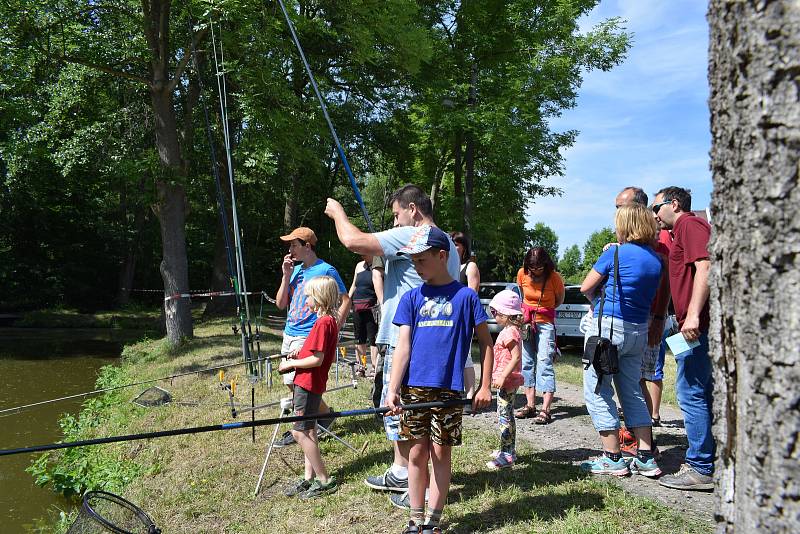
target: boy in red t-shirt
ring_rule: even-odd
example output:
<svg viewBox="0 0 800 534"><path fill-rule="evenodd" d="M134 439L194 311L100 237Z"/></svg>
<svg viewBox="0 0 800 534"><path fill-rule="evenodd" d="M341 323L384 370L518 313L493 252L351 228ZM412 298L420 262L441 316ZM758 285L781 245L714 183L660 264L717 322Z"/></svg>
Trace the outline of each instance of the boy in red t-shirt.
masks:
<svg viewBox="0 0 800 534"><path fill-rule="evenodd" d="M318 414L322 397L326 389L329 370L335 358L335 353L338 340L338 328L336 320L336 308L339 301L339 290L337 282L330 276L318 276L308 281L304 288L308 305L318 316L308 337L294 359L286 360L279 364L279 373L295 370L293 401L296 416ZM307 499L333 492L337 489L337 480L328 474L320 453L316 428L317 420L297 421L292 428L292 435L304 452L305 460L305 476L284 491L287 496L299 495L300 499Z"/></svg>

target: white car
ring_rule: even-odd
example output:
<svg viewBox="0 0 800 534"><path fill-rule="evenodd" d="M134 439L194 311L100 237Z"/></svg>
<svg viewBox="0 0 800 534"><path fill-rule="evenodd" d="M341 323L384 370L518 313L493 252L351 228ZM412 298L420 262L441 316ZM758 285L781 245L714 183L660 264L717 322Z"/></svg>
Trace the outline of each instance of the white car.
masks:
<svg viewBox="0 0 800 534"><path fill-rule="evenodd" d="M582 342L584 337L579 328L581 319L590 310L590 303L580 291L580 285L567 285L565 289L565 302L556 309L556 334L559 344ZM479 293L480 300L489 318L488 325L490 333L495 334L499 333L501 329L491 315L489 308L490 301L497 293L505 289L510 289L521 295L521 291L515 282L488 282L480 284Z"/></svg>
<svg viewBox="0 0 800 534"><path fill-rule="evenodd" d="M577 342L581 344L584 337L580 330L580 322L583 317L590 309L590 303L580 291L580 285L569 285L565 287L565 296L564 303L556 309L556 335L560 345Z"/></svg>
<svg viewBox="0 0 800 534"><path fill-rule="evenodd" d="M486 282L479 285L479 295L480 301L484 308L489 318L487 323L489 330L492 335L496 335L502 330L496 322L489 309L489 304L494 296L501 291L505 289L509 289L514 291L521 295L520 289L515 282Z"/></svg>

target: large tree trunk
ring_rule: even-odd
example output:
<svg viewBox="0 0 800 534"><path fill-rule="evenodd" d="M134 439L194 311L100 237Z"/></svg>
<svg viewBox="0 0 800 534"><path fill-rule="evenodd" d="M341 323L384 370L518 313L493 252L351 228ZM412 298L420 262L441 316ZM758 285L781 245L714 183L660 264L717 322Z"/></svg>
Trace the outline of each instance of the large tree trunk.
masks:
<svg viewBox="0 0 800 534"><path fill-rule="evenodd" d="M183 187L168 180L161 179L156 182L158 198L154 210L160 223L162 240L162 260L160 267L164 288L165 297L188 292L188 265L185 234L185 222L188 209L188 201ZM156 83L150 94L155 118L156 143L162 165L179 177L185 173L184 163L181 157L171 92L161 89L161 83ZM179 344L183 338L192 337L193 331L189 298L171 298L164 303L166 335L171 344Z"/></svg>
<svg viewBox="0 0 800 534"><path fill-rule="evenodd" d="M775 0L771 2L746 2L734 0L712 0L708 12L710 27L710 63L713 194L713 224L711 298L711 353L715 363L714 430L718 453L716 468L716 512L718 533L800 532L800 327L800 220L798 179L800 148L800 4L795 0Z"/></svg>

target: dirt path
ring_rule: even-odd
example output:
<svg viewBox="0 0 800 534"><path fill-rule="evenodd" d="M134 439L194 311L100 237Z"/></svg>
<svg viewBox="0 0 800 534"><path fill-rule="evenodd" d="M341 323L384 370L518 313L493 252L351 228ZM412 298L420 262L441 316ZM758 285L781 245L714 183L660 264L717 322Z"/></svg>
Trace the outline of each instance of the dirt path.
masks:
<svg viewBox="0 0 800 534"><path fill-rule="evenodd" d="M517 420L517 439L525 441L535 449L543 451L542 459L577 464L600 453L600 442L584 404L582 390L574 385L560 382L552 410L553 422L548 425L536 425L529 419ZM709 492L694 492L674 490L660 486L657 481L641 476L632 476L621 479L609 476L626 490L632 493L657 500L675 510L688 513L709 522L713 521L713 494ZM682 415L678 409L665 405L661 409L662 421L666 426L653 429L662 457L658 464L667 474L677 471L683 461L686 447L686 441ZM495 413L486 412L464 418L465 427L496 429L497 418ZM524 397L520 394L516 397L519 405L524 404ZM478 365L475 372L479 377Z"/></svg>

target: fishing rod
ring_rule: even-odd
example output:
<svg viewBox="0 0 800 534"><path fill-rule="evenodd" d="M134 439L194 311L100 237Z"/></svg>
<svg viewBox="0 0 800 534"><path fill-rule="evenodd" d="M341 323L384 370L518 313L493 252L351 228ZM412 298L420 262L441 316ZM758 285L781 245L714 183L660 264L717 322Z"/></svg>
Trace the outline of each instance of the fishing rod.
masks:
<svg viewBox="0 0 800 534"><path fill-rule="evenodd" d="M158 378L145 380L127 384L98 389L90 391L28 404L0 410L0 417L11 412L17 412L27 409L39 406L108 392L123 389L134 387L151 383L170 380L180 377L221 370L248 364L248 362L238 362L236 363L226 364L194 371L188 371ZM272 361L285 357L285 355L277 354L264 357L257 360L251 360L253 363L263 361ZM346 347L355 345L355 341L347 341L337 346L342 347Z"/></svg>
<svg viewBox="0 0 800 534"><path fill-rule="evenodd" d="M312 72L283 0L277 0L283 13L285 19L295 45L301 58L314 91L319 102L325 119L329 128L340 158L344 167L357 201L371 234L376 231L373 225L346 156L343 149L338 136L328 112L324 99L320 91L315 78Z"/></svg>
<svg viewBox="0 0 800 534"><path fill-rule="evenodd" d="M281 417L194 427L183 428L83 440L71 442L55 443L18 448L0 450L0 456L5 456L28 453L40 452L102 444L133 441L172 436L230 430L315 420L323 416L334 418L387 414L389 407L379 407L336 412L332 411L326 414L318 414ZM401 405L402 410L409 411L460 406L472 403L472 399L453 399L453 400Z"/></svg>
<svg viewBox="0 0 800 534"><path fill-rule="evenodd" d="M220 107L220 114L223 130L223 134L231 199L231 216L233 224L236 270L236 290L247 294L247 287L244 269L243 249L241 241L241 234L239 224L231 151L230 135L227 105L227 90L225 74L223 45L221 37L219 46L220 56L218 60L216 37L213 20L209 20L211 30L215 71ZM245 360L252 360L251 347L252 337L251 317L248 298L245 296L239 300L244 302L244 310L242 310L240 301L239 313L242 324L242 347ZM257 371L251 363L248 367L248 373L252 376L257 376ZM220 63L223 67L220 72Z"/></svg>
<svg viewBox="0 0 800 534"><path fill-rule="evenodd" d="M234 192L228 141L227 118L223 106L224 136L225 140L228 166L231 184L232 213L234 230L235 249L232 253L228 227L227 216L219 171L219 162L211 128L208 109L205 99L201 98L205 128L207 133L212 169L215 185L220 221L224 236L229 282L237 303L237 313L239 317L243 359L248 363L252 358L248 326L250 321L246 287L243 283L243 265L241 259L241 249L238 237L238 219L236 209L236 200ZM191 45L192 62L197 75L197 79L200 95L204 95L205 89L199 65L196 47L192 40ZM169 295L164 301L173 298L191 298L191 294ZM216 44L214 44L214 61L219 76L216 52ZM194 27L191 15L188 29L192 33ZM255 373L251 363L248 367L249 374ZM234 268L234 253L237 266ZM213 37L213 22L211 28Z"/></svg>

